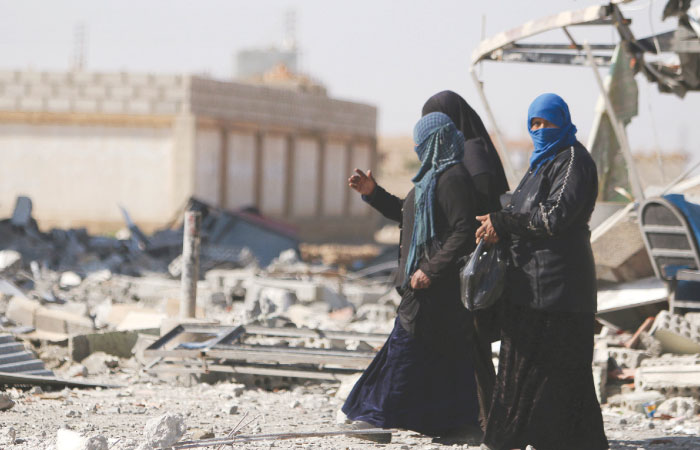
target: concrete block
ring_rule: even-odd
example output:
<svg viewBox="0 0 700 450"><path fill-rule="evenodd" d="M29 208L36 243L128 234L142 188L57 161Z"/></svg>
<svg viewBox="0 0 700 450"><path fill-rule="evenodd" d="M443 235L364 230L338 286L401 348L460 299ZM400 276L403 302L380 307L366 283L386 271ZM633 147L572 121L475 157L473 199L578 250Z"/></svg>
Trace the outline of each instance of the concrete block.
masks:
<svg viewBox="0 0 700 450"><path fill-rule="evenodd" d="M158 88L150 85L148 86L140 87L136 90L135 97L140 99L157 100L161 99L161 90Z"/></svg>
<svg viewBox="0 0 700 450"><path fill-rule="evenodd" d="M150 101L146 100L130 100L125 103L124 108L127 113L134 114L147 114L151 113L151 105Z"/></svg>
<svg viewBox="0 0 700 450"><path fill-rule="evenodd" d="M35 318L35 328L40 331L45 331L51 333L62 333L66 335L88 333L94 331L94 327L93 322L89 318L65 311L55 310L42 307L36 311Z"/></svg>
<svg viewBox="0 0 700 450"><path fill-rule="evenodd" d="M98 109L98 101L94 99L79 98L75 100L74 105L74 109L78 112L96 112Z"/></svg>
<svg viewBox="0 0 700 450"><path fill-rule="evenodd" d="M82 87L81 93L83 97L93 99L105 99L107 96L107 91L105 86L101 85L89 84L91 85L86 85Z"/></svg>
<svg viewBox="0 0 700 450"><path fill-rule="evenodd" d="M666 355L659 358L651 358L644 360L636 371L635 380L635 389L640 390L657 390L669 396L679 396L700 398L700 355L678 356Z"/></svg>
<svg viewBox="0 0 700 450"><path fill-rule="evenodd" d="M18 109L25 111L41 111L45 109L44 103L44 99L40 98L35 98L23 97L18 100Z"/></svg>
<svg viewBox="0 0 700 450"><path fill-rule="evenodd" d="M5 84L3 91L3 96L8 97L24 97L27 93L27 87L23 84Z"/></svg>
<svg viewBox="0 0 700 450"><path fill-rule="evenodd" d="M641 348L645 350L648 355L654 357L658 357L662 355L663 351L663 347L660 341L652 336L646 332L641 332L640 335L640 344Z"/></svg>
<svg viewBox="0 0 700 450"><path fill-rule="evenodd" d="M117 331L132 331L155 330L160 329L161 323L167 316L165 314L140 311L130 311L125 317L120 324L116 327Z"/></svg>
<svg viewBox="0 0 700 450"><path fill-rule="evenodd" d="M4 98L0 98L0 110L11 111L16 110L18 107L18 102L16 98L14 97L2 97Z"/></svg>
<svg viewBox="0 0 700 450"><path fill-rule="evenodd" d="M627 394L621 394L621 399L620 397L622 407L632 411L644 414L645 413L643 405L646 403L655 403L657 404L662 402L666 399L663 394L657 391L637 391Z"/></svg>
<svg viewBox="0 0 700 450"><path fill-rule="evenodd" d="M689 397L673 397L675 398L670 398L659 405L657 409L657 413L667 415L676 418L685 418L689 419L700 413L700 402L693 398Z"/></svg>
<svg viewBox="0 0 700 450"><path fill-rule="evenodd" d="M81 89L79 86L71 85L58 85L55 90L55 96L61 98L75 98L80 96Z"/></svg>
<svg viewBox="0 0 700 450"><path fill-rule="evenodd" d="M0 82L7 83L13 82L17 81L18 77L18 73L15 71L11 71L4 70L0 71Z"/></svg>
<svg viewBox="0 0 700 450"><path fill-rule="evenodd" d="M108 99L101 102L100 111L106 113L121 113L125 112L125 101L121 100Z"/></svg>
<svg viewBox="0 0 700 450"><path fill-rule="evenodd" d="M608 374L607 365L604 366L600 365L593 365L592 368L593 377L595 390L597 399L600 404L604 404L607 400L607 382Z"/></svg>
<svg viewBox="0 0 700 450"><path fill-rule="evenodd" d="M172 86L164 88L162 90L160 98L166 101L180 101L184 100L185 96L185 91L182 86Z"/></svg>
<svg viewBox="0 0 700 450"><path fill-rule="evenodd" d="M50 98L47 100L46 107L47 111L54 112L66 112L70 111L72 107L72 103L70 99L66 98Z"/></svg>
<svg viewBox="0 0 700 450"><path fill-rule="evenodd" d="M28 95L35 97L39 97L43 98L52 96L54 93L51 85L45 84L29 84Z"/></svg>
<svg viewBox="0 0 700 450"><path fill-rule="evenodd" d="M129 85L121 85L119 86L113 86L108 89L110 98L121 99L131 99L134 95L134 87Z"/></svg>
<svg viewBox="0 0 700 450"><path fill-rule="evenodd" d="M155 114L173 115L179 113L182 107L182 101L154 101L153 103L152 112Z"/></svg>
<svg viewBox="0 0 700 450"><path fill-rule="evenodd" d="M92 72L87 72L81 71L79 72L73 72L71 77L74 83L79 84L90 84L94 82L98 81L99 75Z"/></svg>
<svg viewBox="0 0 700 450"><path fill-rule="evenodd" d="M617 364L622 368L637 368L644 359L649 358L645 351L641 350L637 350L618 347L609 347L608 350L609 356L614 358Z"/></svg>
<svg viewBox="0 0 700 450"><path fill-rule="evenodd" d="M127 358L131 357L133 348L139 335L135 332L125 331L110 332L86 334L73 336L69 340L69 353L74 361L79 362L91 354L97 352L103 352L115 356L123 358Z"/></svg>
<svg viewBox="0 0 700 450"><path fill-rule="evenodd" d="M35 317L36 313L41 307L40 303L36 301L21 297L15 296L10 300L5 314L7 318L20 325L35 327Z"/></svg>
<svg viewBox="0 0 700 450"><path fill-rule="evenodd" d="M700 327L694 325L689 322L682 316L665 311L660 311L657 316L650 332L651 335L661 342L664 351L672 353L687 354L691 354L700 353Z"/></svg>

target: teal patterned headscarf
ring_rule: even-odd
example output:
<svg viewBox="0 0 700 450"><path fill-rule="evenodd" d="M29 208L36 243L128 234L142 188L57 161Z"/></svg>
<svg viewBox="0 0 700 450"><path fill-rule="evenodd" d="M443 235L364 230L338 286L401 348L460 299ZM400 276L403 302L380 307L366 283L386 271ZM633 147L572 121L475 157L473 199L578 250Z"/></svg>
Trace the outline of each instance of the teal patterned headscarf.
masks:
<svg viewBox="0 0 700 450"><path fill-rule="evenodd" d="M434 112L423 116L414 127L414 134L415 150L421 162L421 166L412 180L415 187L415 216L413 234L406 265L407 283L415 270L421 257L425 255L428 248L436 236L434 217L434 208L437 179L440 174L453 165L462 163L464 148L464 137L446 113Z"/></svg>

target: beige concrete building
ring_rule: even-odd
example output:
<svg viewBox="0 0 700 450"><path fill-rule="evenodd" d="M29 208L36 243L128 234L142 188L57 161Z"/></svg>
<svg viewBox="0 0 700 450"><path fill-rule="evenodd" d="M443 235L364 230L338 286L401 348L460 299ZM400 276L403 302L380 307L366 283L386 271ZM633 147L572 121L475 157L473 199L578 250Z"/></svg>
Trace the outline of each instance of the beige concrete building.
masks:
<svg viewBox="0 0 700 450"><path fill-rule="evenodd" d="M17 195L28 195L34 202L34 216L42 226L87 226L94 230L116 229L123 224L118 205L123 205L138 224L149 230L168 222L190 196L227 209L255 206L264 214L299 226L301 238L309 240L368 238L376 222L359 196L351 194L345 180L354 167L371 168L376 164L376 107L333 99L321 94L186 76L70 72L61 73L2 71L0 75L0 217L10 216Z"/></svg>

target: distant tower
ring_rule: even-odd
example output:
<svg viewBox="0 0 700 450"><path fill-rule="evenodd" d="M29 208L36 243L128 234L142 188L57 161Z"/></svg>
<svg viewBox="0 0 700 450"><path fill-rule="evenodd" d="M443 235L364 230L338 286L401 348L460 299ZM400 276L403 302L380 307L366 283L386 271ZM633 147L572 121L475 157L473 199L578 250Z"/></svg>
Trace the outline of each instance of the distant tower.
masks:
<svg viewBox="0 0 700 450"><path fill-rule="evenodd" d="M75 71L81 71L86 68L87 56L87 45L88 33L86 25L81 22L75 26L74 33L74 45L72 65L72 69Z"/></svg>
<svg viewBox="0 0 700 450"><path fill-rule="evenodd" d="M285 32L283 40L282 45L283 50L291 51L295 51L297 48L297 39L296 35L297 27L297 14L295 9L291 8L285 12L284 23L284 30Z"/></svg>

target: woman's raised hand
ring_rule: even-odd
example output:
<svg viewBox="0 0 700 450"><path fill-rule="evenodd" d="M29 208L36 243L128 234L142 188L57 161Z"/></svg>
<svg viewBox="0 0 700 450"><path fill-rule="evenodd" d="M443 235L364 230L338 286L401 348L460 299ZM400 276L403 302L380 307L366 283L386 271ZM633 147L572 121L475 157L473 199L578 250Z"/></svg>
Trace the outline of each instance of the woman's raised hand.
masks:
<svg viewBox="0 0 700 450"><path fill-rule="evenodd" d="M366 175L362 170L356 168L355 173L348 179L348 183L350 187L358 192L363 195L369 195L373 192L377 185L377 184L372 175L371 169L370 171L369 169Z"/></svg>

